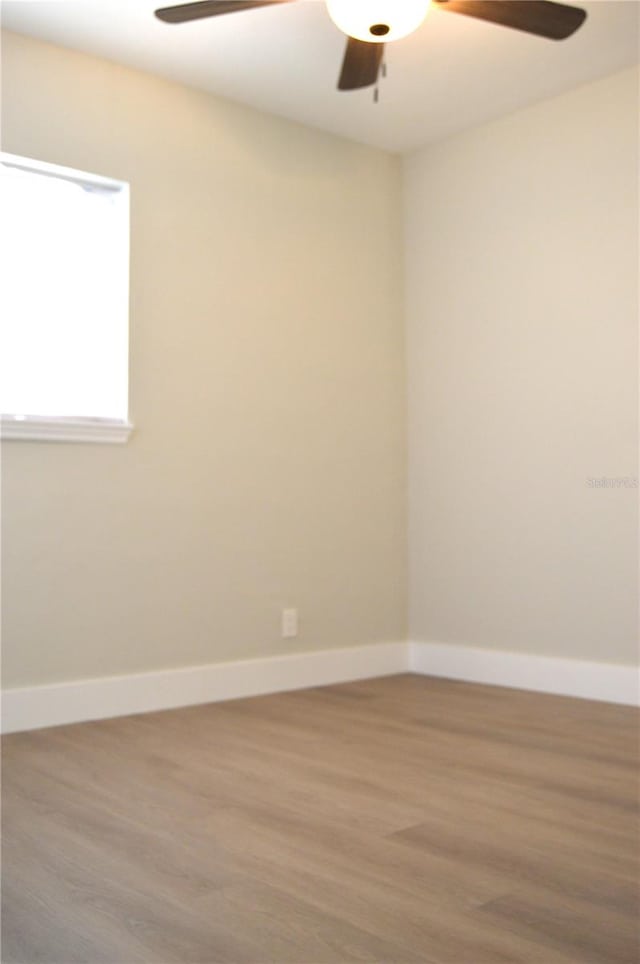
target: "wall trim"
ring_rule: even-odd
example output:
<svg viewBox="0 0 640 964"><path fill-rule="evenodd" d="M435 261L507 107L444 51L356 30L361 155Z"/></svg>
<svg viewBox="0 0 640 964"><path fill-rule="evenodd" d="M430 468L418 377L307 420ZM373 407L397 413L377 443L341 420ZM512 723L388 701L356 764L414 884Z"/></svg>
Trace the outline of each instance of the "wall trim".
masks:
<svg viewBox="0 0 640 964"><path fill-rule="evenodd" d="M136 674L88 679L2 691L2 733L8 733L206 703L411 672L419 674L630 705L640 705L640 680L636 666L585 661L429 642L391 642L290 654L186 667Z"/></svg>
<svg viewBox="0 0 640 964"><path fill-rule="evenodd" d="M408 660L410 672L426 675L582 698L631 705L640 705L640 680L637 666L552 657L498 650L493 650L433 642L409 642Z"/></svg>
<svg viewBox="0 0 640 964"><path fill-rule="evenodd" d="M18 415L4 415L0 417L0 437L4 440L61 442L110 443L127 443L134 426L127 420L103 418Z"/></svg>
<svg viewBox="0 0 640 964"><path fill-rule="evenodd" d="M408 647L404 642L370 644L339 649L330 649L187 667L138 674L87 679L40 686L7 689L2 692L2 732L7 733L152 711L331 684L407 672L408 666Z"/></svg>

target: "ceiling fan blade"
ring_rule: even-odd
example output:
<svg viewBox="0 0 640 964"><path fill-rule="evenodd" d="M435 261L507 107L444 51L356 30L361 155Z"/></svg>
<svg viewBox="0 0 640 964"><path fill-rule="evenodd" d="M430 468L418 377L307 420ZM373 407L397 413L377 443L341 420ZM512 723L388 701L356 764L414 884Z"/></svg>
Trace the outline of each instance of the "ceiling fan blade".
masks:
<svg viewBox="0 0 640 964"><path fill-rule="evenodd" d="M291 2L291 0L198 0L198 1L159 9L155 11L155 15L161 20L168 23L178 23L225 14L278 3Z"/></svg>
<svg viewBox="0 0 640 964"><path fill-rule="evenodd" d="M384 43L371 43L358 40L348 36L347 43L338 84L338 90L351 90L369 86L376 82L382 58Z"/></svg>
<svg viewBox="0 0 640 964"><path fill-rule="evenodd" d="M579 28L586 18L586 11L580 8L546 0L436 0L440 9L469 16L551 39L558 40L567 38Z"/></svg>

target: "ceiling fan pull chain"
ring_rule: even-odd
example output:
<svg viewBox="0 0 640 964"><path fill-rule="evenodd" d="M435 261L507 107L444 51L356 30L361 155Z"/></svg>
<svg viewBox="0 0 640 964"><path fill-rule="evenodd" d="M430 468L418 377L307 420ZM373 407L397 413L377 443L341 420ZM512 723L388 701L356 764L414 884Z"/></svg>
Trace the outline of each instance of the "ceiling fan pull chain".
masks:
<svg viewBox="0 0 640 964"><path fill-rule="evenodd" d="M380 67L380 78L386 78L387 72L386 62L382 60ZM378 80L374 89L374 94L373 98L375 103L379 103L379 91Z"/></svg>

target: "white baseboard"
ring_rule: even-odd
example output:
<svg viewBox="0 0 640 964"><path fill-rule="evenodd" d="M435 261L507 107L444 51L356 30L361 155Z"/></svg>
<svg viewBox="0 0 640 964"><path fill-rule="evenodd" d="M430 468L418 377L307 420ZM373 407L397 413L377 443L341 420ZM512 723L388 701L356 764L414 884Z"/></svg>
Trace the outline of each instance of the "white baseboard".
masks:
<svg viewBox="0 0 640 964"><path fill-rule="evenodd" d="M406 642L374 644L196 666L124 676L107 677L31 687L7 689L2 692L2 732L6 733L172 708L402 673L408 670L408 650Z"/></svg>
<svg viewBox="0 0 640 964"><path fill-rule="evenodd" d="M624 704L635 705L640 704L640 680L637 666L577 660L429 642L410 642L409 647L409 670L414 673L460 680Z"/></svg>
<svg viewBox="0 0 640 964"><path fill-rule="evenodd" d="M123 676L106 677L2 691L2 733L7 733L59 725L318 686L407 672L631 705L640 704L640 688L637 667L425 642L374 644L196 666Z"/></svg>

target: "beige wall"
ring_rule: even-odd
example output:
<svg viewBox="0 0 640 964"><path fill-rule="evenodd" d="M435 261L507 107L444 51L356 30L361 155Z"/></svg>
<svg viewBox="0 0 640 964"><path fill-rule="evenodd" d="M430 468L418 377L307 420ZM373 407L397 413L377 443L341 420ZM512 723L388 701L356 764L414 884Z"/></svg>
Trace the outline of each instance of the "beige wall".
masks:
<svg viewBox="0 0 640 964"><path fill-rule="evenodd" d="M405 188L410 431L411 636L415 639L623 663L637 659L637 488L591 488L589 478L638 477L638 72L633 69L532 107L407 158Z"/></svg>
<svg viewBox="0 0 640 964"><path fill-rule="evenodd" d="M3 41L2 147L10 151L130 181L132 188L131 409L137 431L127 447L10 442L3 445L3 683L15 686L406 637L405 499L406 476L400 160L107 62L8 34ZM637 488L590 488L589 478L637 477L638 143L637 71L627 71L414 154L405 160L405 252L410 386L411 638L629 663L637 655ZM280 607L298 606L302 632L297 642L280 640Z"/></svg>
<svg viewBox="0 0 640 964"><path fill-rule="evenodd" d="M3 685L11 686L404 638L406 609L404 352L402 318L399 159L99 60L10 34L4 37L2 142L4 150L129 181L132 195L131 410L137 431L127 446L11 442L3 445ZM280 608L299 607L302 633L297 641L280 639Z"/></svg>

